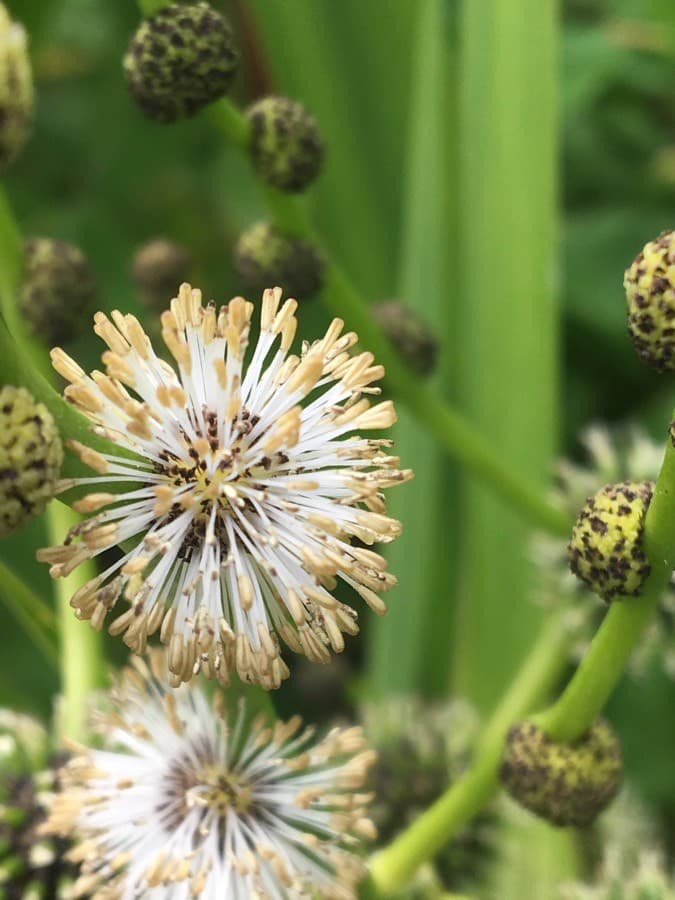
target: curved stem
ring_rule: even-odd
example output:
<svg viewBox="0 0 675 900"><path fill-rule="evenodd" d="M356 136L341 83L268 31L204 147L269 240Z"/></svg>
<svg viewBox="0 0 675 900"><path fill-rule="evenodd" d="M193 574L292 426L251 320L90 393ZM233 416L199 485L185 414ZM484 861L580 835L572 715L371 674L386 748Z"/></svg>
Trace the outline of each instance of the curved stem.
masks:
<svg viewBox="0 0 675 900"><path fill-rule="evenodd" d="M95 575L94 563L89 559L70 575L55 582L55 589L57 597L60 643L60 660L62 698L58 718L60 736L80 740L86 735L85 724L88 698L93 690L104 685L103 647L101 634L93 630L87 622L78 621L69 601L75 591L86 581ZM68 529L80 518L68 507L55 500L49 506L47 512L47 526L50 539L53 543L59 543Z"/></svg>
<svg viewBox="0 0 675 900"><path fill-rule="evenodd" d="M565 513L549 503L547 496L526 478L505 463L498 449L455 410L445 403L434 389L421 381L408 370L370 315L368 308L343 271L329 258L324 248L327 264L323 297L333 314L345 319L359 334L362 342L385 367L387 382L392 392L408 405L412 413L436 437L447 452L533 523L551 532L566 536L570 533L571 523ZM272 220L279 229L292 235L316 241L303 199L286 195L261 184L261 189ZM250 133L247 119L228 99L222 99L208 107L208 117L229 141L246 153Z"/></svg>
<svg viewBox="0 0 675 900"><path fill-rule="evenodd" d="M602 710L625 669L632 650L657 607L670 580L675 563L675 448L671 439L668 443L661 469L645 521L643 548L652 568L640 597L627 597L614 602L592 642L586 655L563 693L553 706L537 718L538 724L554 739L564 741L574 740L585 732Z"/></svg>
<svg viewBox="0 0 675 900"><path fill-rule="evenodd" d="M434 855L459 829L475 815L499 789L498 772L505 736L510 726L544 701L560 677L567 659L568 639L562 615L553 617L542 630L537 641L511 686L485 728L474 764L459 780L449 787L447 792L386 848L374 856L371 865L371 873L365 897L383 897L405 885L419 866Z"/></svg>

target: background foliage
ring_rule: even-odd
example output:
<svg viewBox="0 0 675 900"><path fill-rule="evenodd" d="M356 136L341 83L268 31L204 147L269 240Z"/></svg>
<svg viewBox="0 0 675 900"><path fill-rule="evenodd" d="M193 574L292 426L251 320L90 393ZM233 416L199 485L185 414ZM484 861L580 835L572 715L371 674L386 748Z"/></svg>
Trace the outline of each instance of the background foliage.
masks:
<svg viewBox="0 0 675 900"><path fill-rule="evenodd" d="M438 387L543 483L555 452L575 455L577 431L591 420L639 420L660 436L673 404L672 381L639 365L626 338L621 286L622 271L645 241L672 224L675 201L675 14L669 0L566 0L556 85L560 109L510 109L506 97L495 94L496 111L471 106L483 86L471 82L466 67L470 52L497 53L496 20L471 22L471 4L426 0L231 0L217 4L234 23L244 53L236 97L244 104L265 93L284 93L302 100L319 118L330 151L326 171L309 195L319 232L369 301L400 296L426 316L442 342ZM231 269L231 249L239 231L263 213L245 162L201 118L168 127L147 122L133 105L121 77L120 60L140 14L132 0L10 0L7 6L30 31L39 102L33 139L7 178L7 188L25 236L46 235L72 241L85 249L97 273L101 308L139 312L129 270L138 244L159 234L185 242L194 256L193 280L221 302L241 289ZM302 675L283 692L282 705L327 715L327 696L344 708L360 696L415 688L436 695L458 685L488 712L533 633L539 613L531 603L525 526L494 501L485 499L402 413L397 450L418 476L394 501L394 513L405 522L406 534L390 556L401 585L390 597L390 613L379 623L362 614L367 641L351 641L344 660L324 674L320 693L307 691ZM538 321L551 285L527 284L527 307L501 286L511 258L510 233L494 223L524 223L541 187L525 170L520 184L499 182L498 148L480 141L486 120L494 112L508 137L523 124L535 141L551 115L558 124L560 221L548 223L557 230L559 249L554 278L557 304L544 326ZM665 820L675 824L675 781L672 777L675 687L656 668L640 682L625 682L609 712L623 739L628 771ZM3 609L0 636L0 702L49 714L56 680ZM43 526L37 522L0 546L0 554L45 595L51 590L45 568L32 565L34 550L45 543ZM94 366L100 347L86 332L68 347L84 364ZM302 333L313 336L328 316L318 303L302 310ZM523 33L521 51L537 79L535 44ZM471 49L472 28L483 28L485 43ZM541 271L537 245L531 246L532 271Z"/></svg>

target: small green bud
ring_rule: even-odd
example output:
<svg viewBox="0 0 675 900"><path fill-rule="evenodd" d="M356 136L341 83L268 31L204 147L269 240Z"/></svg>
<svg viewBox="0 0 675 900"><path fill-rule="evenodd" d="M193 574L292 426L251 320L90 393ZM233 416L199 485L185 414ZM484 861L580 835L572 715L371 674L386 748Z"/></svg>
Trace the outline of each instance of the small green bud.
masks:
<svg viewBox="0 0 675 900"><path fill-rule="evenodd" d="M555 825L582 827L590 825L609 804L617 792L621 782L622 772L622 758L618 740L606 722L598 721L580 739L568 744L554 742L535 723L524 721L512 727L508 733L500 770L501 782L513 799L532 812Z"/></svg>
<svg viewBox="0 0 675 900"><path fill-rule="evenodd" d="M301 192L315 180L320 171L324 154L324 144L317 121L301 104L284 97L271 96L261 99L248 109L247 115L251 124L251 139L250 150L253 164L260 177L273 187L286 192Z"/></svg>
<svg viewBox="0 0 675 900"><path fill-rule="evenodd" d="M675 369L675 231L664 231L657 239L648 243L625 272L624 285L627 300L629 333L636 351L643 361L660 371Z"/></svg>
<svg viewBox="0 0 675 900"><path fill-rule="evenodd" d="M51 346L72 339L83 329L96 294L95 278L89 262L81 250L73 244L49 238L32 238L24 241L23 252L24 271L20 299L20 308L31 332Z"/></svg>
<svg viewBox="0 0 675 900"><path fill-rule="evenodd" d="M372 314L378 324L410 368L419 375L425 376L431 374L435 366L438 349L438 343L434 335L422 317L413 310L396 300L389 300L375 304L372 308Z"/></svg>
<svg viewBox="0 0 675 900"><path fill-rule="evenodd" d="M568 557L571 570L595 592L607 601L618 595L638 596L645 580L650 572L650 565L642 549L642 540L645 517L652 495L654 485L652 481L637 482L625 481L618 484L605 486L587 500L576 521L568 548Z"/></svg>
<svg viewBox="0 0 675 900"><path fill-rule="evenodd" d="M234 263L237 272L249 291L259 294L267 288L278 286L283 287L284 293L299 300L307 299L318 292L323 284L325 264L322 254L315 246L304 240L283 235L271 224L260 222L251 227L242 234L235 248Z"/></svg>
<svg viewBox="0 0 675 900"><path fill-rule="evenodd" d="M28 54L26 33L20 24L12 21L4 4L0 4L0 173L18 156L27 140L31 129L34 99L32 76Z"/></svg>
<svg viewBox="0 0 675 900"><path fill-rule="evenodd" d="M180 284L189 280L189 271L191 263L190 255L184 246L174 241L163 238L156 238L140 246L134 256L132 267L132 276L142 299L149 308L163 311L176 292Z"/></svg>
<svg viewBox="0 0 675 900"><path fill-rule="evenodd" d="M184 4L174 3L164 7L142 22L130 42L122 64L129 89L141 109L149 118L166 123L194 115L205 106L224 96L229 90L235 74L239 56L231 29L227 21L206 2Z"/></svg>
<svg viewBox="0 0 675 900"><path fill-rule="evenodd" d="M43 404L37 402L25 388L6 385L0 388L0 537L5 537L22 526L31 518L41 513L53 495L63 458L62 444L52 416Z"/></svg>

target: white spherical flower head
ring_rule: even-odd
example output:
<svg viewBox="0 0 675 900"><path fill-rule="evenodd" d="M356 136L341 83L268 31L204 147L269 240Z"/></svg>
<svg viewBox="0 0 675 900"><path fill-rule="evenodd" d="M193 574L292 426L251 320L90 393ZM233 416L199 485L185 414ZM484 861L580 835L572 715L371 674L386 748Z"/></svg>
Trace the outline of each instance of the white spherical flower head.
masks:
<svg viewBox="0 0 675 900"><path fill-rule="evenodd" d="M114 692L113 709L99 717L104 749L78 748L62 774L63 790L56 798L45 831L74 837L73 859L81 863L81 873L73 891L74 897L168 900L239 898L281 900L314 897L348 899L356 897L355 886L366 872L356 852L363 838L373 838L374 830L363 808L370 796L358 792L375 754L365 748L360 728L334 729L317 741L311 729L302 729L299 717L272 725L248 714L243 701L227 709L193 685L182 685L176 692L167 687L164 655L157 649L147 664L137 658L134 668L126 670Z"/></svg>
<svg viewBox="0 0 675 900"><path fill-rule="evenodd" d="M280 656L278 635L295 651L321 663L344 648L343 633L357 633L356 612L331 594L338 578L350 585L377 614L386 611L380 594L396 584L379 553L350 543L352 537L367 545L390 541L402 530L399 522L387 516L382 490L412 477L387 450L392 442L351 435L356 430L385 429L396 420L390 400L371 405L367 395L380 393L372 384L385 373L368 352L350 356L358 335L343 332L343 322L335 318L321 340L303 345L300 355L288 355L296 331L295 300L280 305L280 288L263 293L259 338L245 366L253 304L236 297L218 311L214 305L202 306L200 292L184 284L162 319L163 337L178 366L178 373L156 355L138 321L132 315L97 313L94 330L110 347L102 356L107 371L87 374L59 348L52 352L53 365L70 383L64 395L95 423L95 431L123 447L123 455L106 455L74 442L70 445L99 475L78 482L106 486L75 505L91 517L70 530L63 545L42 550L38 558L50 563L53 577L64 577L85 560L121 544L126 552L71 598L78 615L99 628L120 595L131 605L109 625L137 654L144 651L148 635L158 630L169 647L169 666L174 687L200 670L226 684L233 669L243 679L269 688L278 686L289 671ZM120 493L108 492L116 481L124 487Z"/></svg>

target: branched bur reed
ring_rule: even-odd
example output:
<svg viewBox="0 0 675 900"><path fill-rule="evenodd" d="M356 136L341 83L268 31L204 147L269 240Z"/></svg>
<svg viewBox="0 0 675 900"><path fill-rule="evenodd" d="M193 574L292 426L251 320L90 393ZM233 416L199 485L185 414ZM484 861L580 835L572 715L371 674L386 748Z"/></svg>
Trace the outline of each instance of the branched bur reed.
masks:
<svg viewBox="0 0 675 900"><path fill-rule="evenodd" d="M619 740L600 714L670 584L675 555L675 438L672 426L657 478L595 485L572 528L569 513L521 473L427 381L444 341L415 312L394 300L369 309L312 228L301 194L319 178L326 158L320 122L303 104L279 95L258 98L244 113L226 98L242 55L229 22L206 2L176 4L145 0L142 20L122 61L129 92L144 115L165 125L203 112L225 138L248 157L267 217L242 232L234 249L235 268L251 293L218 306L184 281L191 266L190 248L164 237L139 249L132 268L135 283L150 311L162 306L161 330L170 365L133 314L96 312L93 329L106 345L102 369L88 374L59 346L51 352L54 368L68 383L62 401L44 376L45 342L69 341L93 299L95 278L82 251L51 236L22 241L8 202L0 202L0 426L0 525L3 537L21 528L58 494L82 519L52 502L48 513L52 544L37 553L58 583L59 617L5 562L2 595L48 661L58 660L62 681L54 736L10 713L3 713L0 752L7 765L0 780L0 886L7 897L212 898L386 897L404 889L417 873L416 890L439 898L478 879L477 854L489 856L501 827L492 800L501 782L515 801L554 826L589 827L612 801L623 777ZM560 698L546 707L564 671L573 640L560 603L477 738L459 741L462 716L439 716L433 736L414 698L401 705L382 747L381 769L359 726L336 724L319 734L296 716L277 718L263 689L276 688L293 673L282 647L324 665L359 631L350 592L380 615L397 576L378 549L398 537L402 524L387 513L385 492L411 479L385 434L396 419L392 397L411 412L445 452L555 542L558 556L571 531L568 553L572 571L610 607ZM640 358L660 371L675 369L675 242L668 231L646 246L625 275L630 335ZM0 6L0 164L11 164L27 139L34 98L24 32ZM101 695L102 649L79 619L122 638L133 656L107 695ZM296 310L314 296L339 313L318 340L297 339ZM671 891L655 859L643 854L628 886ZM372 857L371 787L380 794L372 808L384 831ZM472 841L466 855L441 852L460 833ZM63 767L50 749L63 737ZM490 829L466 830L473 817Z"/></svg>

